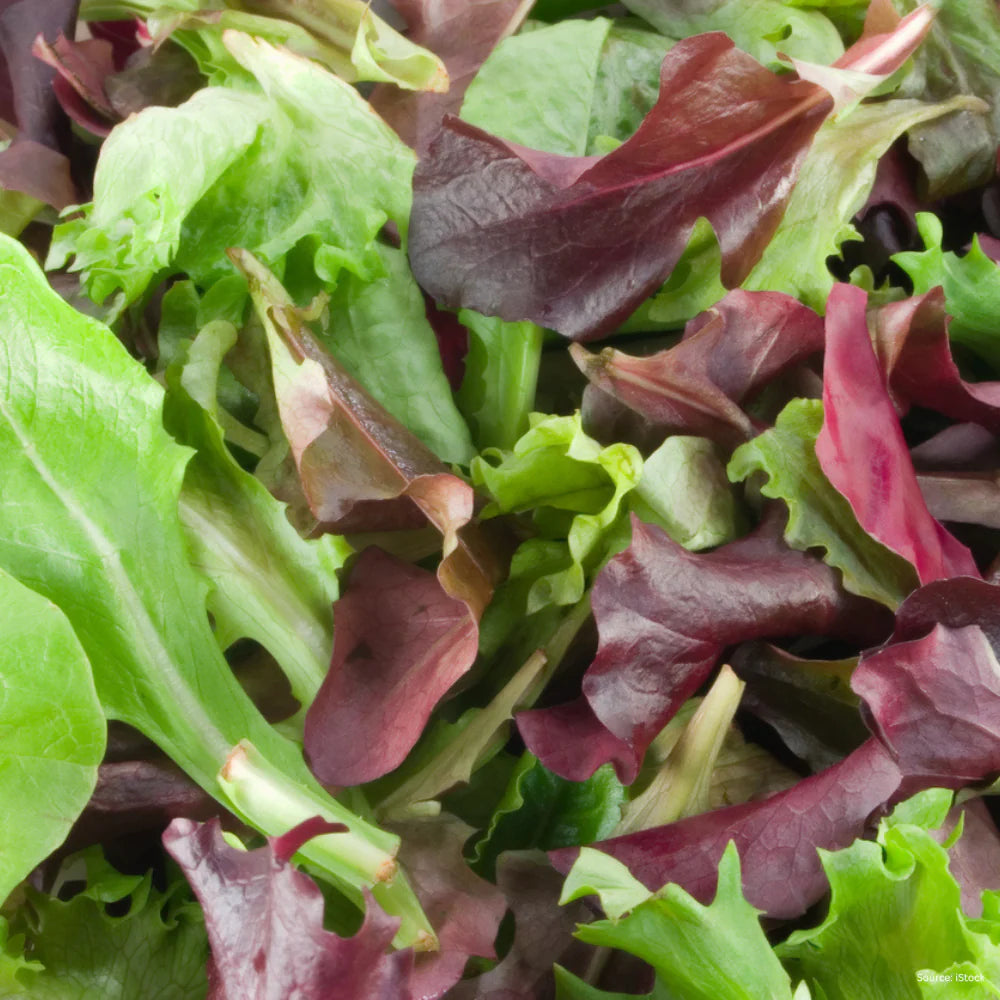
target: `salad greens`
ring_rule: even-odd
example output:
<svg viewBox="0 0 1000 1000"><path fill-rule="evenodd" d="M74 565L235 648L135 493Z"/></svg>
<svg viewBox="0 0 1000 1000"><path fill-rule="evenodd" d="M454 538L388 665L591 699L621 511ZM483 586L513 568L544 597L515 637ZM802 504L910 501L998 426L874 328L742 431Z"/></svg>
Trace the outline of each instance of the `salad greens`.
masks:
<svg viewBox="0 0 1000 1000"><path fill-rule="evenodd" d="M1000 766L1000 332L995 305L1000 291L1000 14L990 0L628 0L623 8L563 0L313 0L0 0L0 628L0 998L498 1000L983 998L1000 996L1000 833L993 819Z"/></svg>

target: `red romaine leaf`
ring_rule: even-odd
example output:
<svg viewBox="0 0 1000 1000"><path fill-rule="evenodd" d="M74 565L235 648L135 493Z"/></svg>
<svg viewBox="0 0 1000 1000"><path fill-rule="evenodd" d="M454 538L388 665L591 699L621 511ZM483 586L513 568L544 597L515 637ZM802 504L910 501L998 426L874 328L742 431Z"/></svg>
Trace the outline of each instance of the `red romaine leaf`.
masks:
<svg viewBox="0 0 1000 1000"><path fill-rule="evenodd" d="M916 591L906 599L897 612L893 642L901 642L926 636L938 623L957 630L973 625L980 627L988 639L996 655L1000 656L1000 587L979 579L957 578L932 583Z"/></svg>
<svg viewBox="0 0 1000 1000"><path fill-rule="evenodd" d="M894 644L863 655L852 677L852 689L865 701L868 724L890 751L912 790L932 785L954 788L979 780L1000 769L1000 667L986 634L975 624L957 629L938 624L927 637Z"/></svg>
<svg viewBox="0 0 1000 1000"><path fill-rule="evenodd" d="M833 486L848 500L861 526L878 541L913 564L922 583L947 577L979 574L970 552L930 515L919 489L910 456L871 343L866 320L866 294L858 287L836 284L828 300L826 319L826 349L824 365L824 423L815 448L821 467Z"/></svg>
<svg viewBox="0 0 1000 1000"><path fill-rule="evenodd" d="M950 831L961 816L963 824L961 837L949 850L949 869L961 887L962 911L970 917L979 917L983 911L981 893L986 889L1000 891L1000 834L983 800L977 797L952 810L944 830Z"/></svg>
<svg viewBox="0 0 1000 1000"><path fill-rule="evenodd" d="M459 979L470 956L495 957L494 942L507 905L503 893L494 885L473 873L464 858L463 847L473 830L465 824L446 815L388 825L388 829L402 837L399 857L424 911L434 928L439 942L439 950L417 954L410 981L411 992L405 996L416 1000L434 1000L445 995Z"/></svg>
<svg viewBox="0 0 1000 1000"><path fill-rule="evenodd" d="M183 870L204 911L212 954L209 969L209 1000L286 1000L292 996L306 1000L397 1000L408 996L407 985L414 957L409 950L386 953L399 921L384 914L368 896L365 921L355 936L345 939L323 929L323 896L314 881L291 865L289 859L307 839L336 831L341 827L318 820L310 820L260 849L245 852L225 844L217 820L201 825L185 820L175 820L163 835L164 845Z"/></svg>
<svg viewBox="0 0 1000 1000"><path fill-rule="evenodd" d="M709 310L687 323L682 341L674 347L647 357L633 357L609 347L596 356L573 344L569 352L592 384L627 405L664 432L706 436L733 447L762 430L738 405L790 368L823 348L823 321L810 309L783 293L734 290Z"/></svg>
<svg viewBox="0 0 1000 1000"><path fill-rule="evenodd" d="M654 891L671 881L705 904L715 896L718 862L728 842L734 841L740 854L744 894L749 902L773 918L796 918L823 895L828 885L816 849L836 850L847 846L863 833L869 817L893 795L900 783L900 772L883 746L872 738L844 760L764 800L719 809L670 824L591 845L626 864L634 876ZM577 847L549 853L557 869L567 872L576 859Z"/></svg>
<svg viewBox="0 0 1000 1000"><path fill-rule="evenodd" d="M305 745L312 770L326 785L349 786L371 781L400 765L416 742L437 702L468 669L476 655L479 631L465 604L446 594L434 573L406 563L371 546L360 555L343 594L334 606L336 622L331 668L305 718Z"/></svg>
<svg viewBox="0 0 1000 1000"><path fill-rule="evenodd" d="M890 391L896 402L906 408L912 403L936 410L956 420L977 423L995 432L1000 431L1000 382L968 383L963 380L951 355L943 288L937 287L923 295L885 305L871 313L871 325L881 368L888 381Z"/></svg>
<svg viewBox="0 0 1000 1000"><path fill-rule="evenodd" d="M705 554L689 553L658 528L633 519L632 545L607 563L594 585L591 601L599 633L598 653L583 679L583 692L592 713L624 751L614 759L622 782L631 783L650 742L680 707L708 677L726 647L750 639L802 634L833 634L865 640L880 639L890 627L886 613L869 601L847 595L840 586L839 575L814 556L789 549L781 539L781 527L773 515L749 536ZM568 736L564 709L524 712L516 719L527 744L549 769L576 781L588 776L596 754L579 736L572 739L572 752L562 741ZM576 707L573 722L581 721L581 708ZM595 739L591 726L585 741ZM604 739L602 749L614 744Z"/></svg>
<svg viewBox="0 0 1000 1000"><path fill-rule="evenodd" d="M799 167L814 134L833 104L824 90L813 84L769 72L720 33L707 33L682 40L668 52L662 64L658 101L631 139L604 157L565 157L529 150L449 116L415 173L409 250L415 276L427 291L448 307L466 306L509 320L532 320L580 341L607 333L628 316L667 277L682 254L697 218L708 218L721 245L723 282L731 287L748 275L779 224ZM925 10L917 10L891 34L864 40L842 65L878 74L896 69L917 44L930 23Z"/></svg>
<svg viewBox="0 0 1000 1000"><path fill-rule="evenodd" d="M445 0L439 3L428 0L391 0L408 25L407 37L413 42L431 50L444 61L450 81L449 90L443 94L405 91L392 85L380 84L374 88L370 102L377 112L393 127L403 140L422 153L439 130L444 115L459 112L464 93L476 72L499 41L517 31L532 6L530 0Z"/></svg>

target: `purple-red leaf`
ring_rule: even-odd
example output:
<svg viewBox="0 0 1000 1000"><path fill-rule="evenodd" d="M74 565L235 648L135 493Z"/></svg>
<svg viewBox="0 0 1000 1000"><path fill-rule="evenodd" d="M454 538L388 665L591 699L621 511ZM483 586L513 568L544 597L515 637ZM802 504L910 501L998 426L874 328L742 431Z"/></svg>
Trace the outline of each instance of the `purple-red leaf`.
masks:
<svg viewBox="0 0 1000 1000"><path fill-rule="evenodd" d="M323 929L323 897L313 880L292 867L287 858L306 838L330 831L331 824L308 824L258 850L243 852L224 843L217 820L201 825L186 820L175 820L164 834L164 844L185 873L204 911L211 949L209 1000L288 1000L291 996L306 1000L396 1000L408 996L407 985L413 962L412 951L386 953L399 921L385 915L369 897L365 921L355 936L345 939Z"/></svg>
<svg viewBox="0 0 1000 1000"><path fill-rule="evenodd" d="M580 341L607 333L628 316L672 272L699 217L709 220L721 247L723 283L737 285L756 263L780 222L802 160L815 133L833 104L821 87L769 72L720 33L706 33L680 41L663 59L658 101L631 138L604 157L565 157L525 149L449 116L415 173L409 250L415 276L429 293L449 307L465 306L509 320L532 320ZM838 64L878 75L896 69L916 46L931 21L922 8L903 20L893 33L865 39Z"/></svg>
<svg viewBox="0 0 1000 1000"><path fill-rule="evenodd" d="M457 982L471 956L495 958L494 941L507 904L503 893L495 886L472 872L463 856L463 847L473 830L464 823L446 815L392 825L388 828L402 838L399 857L424 911L434 928L439 941L439 949L417 954L410 982L412 1000L438 1000Z"/></svg>
<svg viewBox="0 0 1000 1000"><path fill-rule="evenodd" d="M824 473L836 489L847 498L861 526L886 547L908 560L915 568L922 583L959 575L979 575L971 554L929 512L921 494L900 425L872 347L866 320L866 294L859 288L841 284L834 287L827 304L824 373L824 424L816 443L816 453Z"/></svg>
<svg viewBox="0 0 1000 1000"><path fill-rule="evenodd" d="M956 420L977 423L995 432L1000 431L1000 382L968 383L963 380L951 355L943 288L937 287L923 295L886 305L872 312L871 323L880 364L895 400L905 408L912 404L934 409Z"/></svg>
<svg viewBox="0 0 1000 1000"><path fill-rule="evenodd" d="M852 677L852 688L866 703L868 723L893 755L910 788L934 785L956 788L1000 771L1000 666L985 633L975 624L957 629L938 624L926 637L888 646L862 657Z"/></svg>
<svg viewBox="0 0 1000 1000"><path fill-rule="evenodd" d="M119 118L105 93L105 81L115 70L112 44L106 40L88 39L80 42L70 41L60 34L54 44L49 44L40 34L35 40L33 51L36 56L57 71L58 75L53 83L55 93L63 110L74 121L95 135L105 137Z"/></svg>
<svg viewBox="0 0 1000 1000"><path fill-rule="evenodd" d="M781 537L781 528L772 516L751 535L706 554L689 553L658 528L633 520L632 544L603 568L593 589L592 604L600 639L597 656L584 677L583 691L592 713L625 752L615 761L622 781L633 781L647 746L683 703L707 679L726 646L751 639L801 634L833 634L865 640L879 639L890 627L887 614L869 601L847 595L840 586L838 574L815 557L787 548ZM577 781L587 776L595 757L592 732L574 740L572 749L560 743L572 730L564 724L565 707L561 710L538 710L520 715L517 723L529 747L549 768Z"/></svg>
<svg viewBox="0 0 1000 1000"><path fill-rule="evenodd" d="M416 742L437 702L470 667L477 651L478 629L465 604L445 593L436 575L371 547L362 552L343 595L335 605L336 624L331 668L305 718L305 745L312 770L327 785L350 786L373 780L398 766Z"/></svg>
<svg viewBox="0 0 1000 1000"><path fill-rule="evenodd" d="M423 152L437 132L446 113L458 113L468 84L497 43L518 29L532 6L530 0L397 0L392 3L408 24L407 37L415 43L431 50L444 61L451 83L445 94L406 91L389 84L376 85L371 97L371 104L408 144Z"/></svg>
<svg viewBox="0 0 1000 1000"><path fill-rule="evenodd" d="M594 356L575 344L569 350L580 369L596 387L624 403L664 432L706 436L733 447L762 430L739 405L782 373L822 349L824 338L822 319L792 297L780 293L734 290L710 309L688 323L682 341L674 347L647 357L633 357L609 347Z"/></svg>
<svg viewBox="0 0 1000 1000"><path fill-rule="evenodd" d="M695 221L704 215L712 223L722 249L723 281L736 285L752 268L778 225L802 157L831 104L823 91L814 85L774 75L738 49L722 33L709 33L680 41L663 59L658 102L632 138L604 157L564 157L525 149L450 117L415 172L409 251L416 279L448 307L466 306L510 320L531 319L575 339L588 339L614 328L661 284L683 252Z"/></svg>
<svg viewBox="0 0 1000 1000"><path fill-rule="evenodd" d="M893 795L900 783L900 772L879 741L871 739L845 759L826 770L764 800L719 809L670 824L592 845L627 865L634 876L654 891L669 882L676 883L706 905L715 895L718 862L728 842L733 840L740 854L744 892L747 900L773 918L796 918L821 897L828 886L816 849L836 850L847 846L863 833L869 817ZM577 847L549 853L556 867L567 872L576 858Z"/></svg>

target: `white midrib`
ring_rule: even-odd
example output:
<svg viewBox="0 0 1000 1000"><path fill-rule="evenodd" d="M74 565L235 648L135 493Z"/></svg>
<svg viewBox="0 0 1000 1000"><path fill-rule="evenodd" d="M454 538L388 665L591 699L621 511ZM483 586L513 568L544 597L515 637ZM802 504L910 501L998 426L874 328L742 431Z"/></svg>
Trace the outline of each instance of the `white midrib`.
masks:
<svg viewBox="0 0 1000 1000"><path fill-rule="evenodd" d="M215 722L206 712L186 681L179 673L172 657L122 562L118 550L73 496L60 482L38 451L33 441L10 410L5 399L0 396L0 412L13 431L31 465L65 510L69 519L79 525L101 561L110 580L129 617L128 628L134 635L133 647L145 654L136 661L148 663L144 679L155 691L168 693L186 727L198 733L203 746L221 768L231 748ZM206 769L200 783L212 782L214 774ZM172 678L172 682L164 683L161 678Z"/></svg>

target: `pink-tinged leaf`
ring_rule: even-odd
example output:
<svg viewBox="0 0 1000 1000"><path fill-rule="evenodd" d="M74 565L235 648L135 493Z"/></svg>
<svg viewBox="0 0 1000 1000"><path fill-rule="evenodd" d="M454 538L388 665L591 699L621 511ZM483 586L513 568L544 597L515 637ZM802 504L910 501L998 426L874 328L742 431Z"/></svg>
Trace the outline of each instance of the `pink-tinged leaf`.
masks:
<svg viewBox="0 0 1000 1000"><path fill-rule="evenodd" d="M95 135L106 137L119 118L105 93L105 80L116 71L113 56L113 48L110 42L97 39L88 39L80 42L70 41L60 34L53 44L49 44L40 34L32 45L35 56L56 70L58 74L53 84L56 95L63 110L72 120Z"/></svg>
<svg viewBox="0 0 1000 1000"><path fill-rule="evenodd" d="M847 846L864 833L868 819L892 797L900 783L900 772L878 740L870 739L851 755L826 770L764 800L719 809L670 824L592 845L627 865L633 875L654 892L668 882L676 883L704 904L710 902L716 891L718 863L727 844L733 840L740 854L744 894L749 902L773 918L788 919L799 916L822 896L828 887L816 849L836 850ZM577 847L549 853L557 869L566 872L575 861Z"/></svg>
<svg viewBox="0 0 1000 1000"><path fill-rule="evenodd" d="M705 554L690 553L657 528L634 519L631 546L606 564L593 587L592 605L599 633L599 649L583 680L583 693L597 721L615 738L600 743L625 750L615 761L621 781L631 783L649 743L710 674L727 646L752 639L802 634L829 634L876 642L892 627L887 612L869 601L848 595L840 586L839 574L814 557L788 548L773 514L747 537ZM528 747L551 769L577 781L590 774L573 765L573 751L587 767L594 763L593 731L586 731L586 742L574 739L572 751L556 744L569 730L559 711L541 709L517 718Z"/></svg>
<svg viewBox="0 0 1000 1000"><path fill-rule="evenodd" d="M922 497L900 425L872 347L866 319L866 294L857 287L836 284L828 300L826 319L826 350L824 364L824 425L817 440L816 453L822 469L832 484L849 502L862 528L884 545L910 562L915 568L922 583L953 576L979 575L971 553L931 516Z"/></svg>
<svg viewBox="0 0 1000 1000"><path fill-rule="evenodd" d="M720 243L724 284L738 285L758 260L781 220L803 157L833 103L822 87L770 73L720 33L707 33L680 41L663 59L658 101L631 138L604 157L565 157L529 150L449 116L415 172L409 249L415 275L424 288L447 307L465 306L509 320L532 320L580 341L612 330L660 285L676 264L699 217L708 218ZM893 71L919 43L930 22L921 9L900 22L895 32L866 39L848 53L843 68L879 75Z"/></svg>
<svg viewBox="0 0 1000 1000"><path fill-rule="evenodd" d="M77 202L79 198L71 176L69 159L61 153L45 144L18 137L5 149L0 152L0 189L19 191L61 210Z"/></svg>
<svg viewBox="0 0 1000 1000"><path fill-rule="evenodd" d="M688 322L682 341L673 348L645 357L633 357L610 347L595 356L576 344L569 349L579 368L595 386L637 412L663 432L706 436L733 447L762 430L739 405L787 370L823 348L824 336L822 319L792 297L780 293L734 290L710 309Z"/></svg>
<svg viewBox="0 0 1000 1000"><path fill-rule="evenodd" d="M926 637L885 647L863 656L852 678L852 689L865 701L869 725L890 751L910 788L932 785L956 788L1000 771L1000 665L984 632L976 625L956 629L939 624Z"/></svg>
<svg viewBox="0 0 1000 1000"><path fill-rule="evenodd" d="M962 378L951 354L943 288L937 287L923 295L888 304L875 310L871 316L871 325L880 365L888 381L890 392L898 404L907 407L912 404L936 410L956 420L977 423L995 432L1000 431L1000 382L966 383Z"/></svg>
<svg viewBox="0 0 1000 1000"><path fill-rule="evenodd" d="M379 84L374 88L370 101L375 110L395 129L402 139L419 151L424 151L437 132L445 114L458 113L465 92L476 72L499 41L517 31L532 6L530 0L397 0L393 4L407 23L409 40L432 51L443 60L450 80L450 88L443 94L405 91L390 84Z"/></svg>
<svg viewBox="0 0 1000 1000"><path fill-rule="evenodd" d="M436 704L471 665L477 651L478 629L465 604L446 594L435 574L370 547L360 555L341 598L336 602L334 645L330 670L305 718L305 746L312 769L324 784L344 787L364 783L391 771L401 763L416 742Z"/></svg>
<svg viewBox="0 0 1000 1000"><path fill-rule="evenodd" d="M450 117L415 172L409 251L417 280L448 307L466 306L510 320L530 319L575 339L590 339L614 328L663 282L683 252L695 221L704 215L712 223L722 250L723 282L737 285L756 262L781 219L800 162L831 104L823 91L810 84L776 76L742 52L722 33L709 33L680 41L663 60L658 101L633 137L604 157L563 157L525 149Z"/></svg>
<svg viewBox="0 0 1000 1000"><path fill-rule="evenodd" d="M494 942L507 905L503 893L494 885L473 873L464 858L463 847L473 830L462 822L444 814L438 817L390 825L389 829L401 837L400 859L425 913L435 929L439 942L438 951L417 954L410 982L411 1000L435 1000L446 995L460 978L471 956L495 958Z"/></svg>
<svg viewBox="0 0 1000 1000"><path fill-rule="evenodd" d="M185 873L203 909L212 953L209 969L210 1000L287 1000L290 996L306 1000L396 1000L408 996L407 985L413 962L412 951L386 953L399 921L384 914L368 896L365 923L353 937L344 939L323 929L323 897L315 882L289 864L288 857L306 838L330 831L330 824L311 822L257 850L244 852L225 844L217 820L201 825L185 820L175 820L163 835L164 845Z"/></svg>

